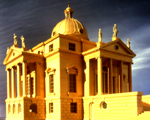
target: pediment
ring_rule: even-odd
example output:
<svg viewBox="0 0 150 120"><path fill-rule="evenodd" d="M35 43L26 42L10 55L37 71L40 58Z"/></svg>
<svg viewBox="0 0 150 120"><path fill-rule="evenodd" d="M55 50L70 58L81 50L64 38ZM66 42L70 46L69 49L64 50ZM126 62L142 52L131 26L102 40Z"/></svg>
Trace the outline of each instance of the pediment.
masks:
<svg viewBox="0 0 150 120"><path fill-rule="evenodd" d="M10 61L17 57L18 55L22 53L22 49L21 48L11 47L7 52L7 54L4 60L3 64L5 64Z"/></svg>
<svg viewBox="0 0 150 120"><path fill-rule="evenodd" d="M101 46L101 49L107 51L109 51L122 54L126 55L130 55L130 56L134 57L137 55L129 48L119 39L119 40L112 41Z"/></svg>

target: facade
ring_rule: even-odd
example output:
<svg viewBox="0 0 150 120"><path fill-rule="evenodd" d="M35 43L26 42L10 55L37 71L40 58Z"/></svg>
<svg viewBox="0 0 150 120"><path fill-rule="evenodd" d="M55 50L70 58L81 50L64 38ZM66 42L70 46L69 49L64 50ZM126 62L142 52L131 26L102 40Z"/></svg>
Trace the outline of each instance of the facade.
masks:
<svg viewBox="0 0 150 120"><path fill-rule="evenodd" d="M83 25L77 20L72 18L73 12L68 3L68 7L65 10L65 19L61 21L55 26L49 39L41 43L29 50L27 50L24 37L21 37L23 47L19 48L17 42L17 37L14 33L14 43L11 47L7 49L7 55L3 62L6 66L7 76L7 88L6 111L6 120L100 120L110 119L119 120L123 119L148 120L150 119L150 96L142 96L143 92L132 92L132 60L136 55L130 48L130 43L128 38L127 45L123 43L121 39L117 37L118 30L116 24L114 26L112 40L107 43L102 42L102 36L101 29L99 29L98 38L98 42L93 42L88 39L88 35Z"/></svg>

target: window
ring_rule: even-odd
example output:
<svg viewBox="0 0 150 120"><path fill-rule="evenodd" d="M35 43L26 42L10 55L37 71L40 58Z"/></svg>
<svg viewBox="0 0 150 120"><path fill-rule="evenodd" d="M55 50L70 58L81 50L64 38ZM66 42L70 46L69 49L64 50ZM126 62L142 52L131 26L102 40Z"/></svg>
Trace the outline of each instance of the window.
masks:
<svg viewBox="0 0 150 120"><path fill-rule="evenodd" d="M71 109L70 107L71 113L77 113L77 103L71 103L70 105Z"/></svg>
<svg viewBox="0 0 150 120"><path fill-rule="evenodd" d="M32 112L37 113L37 105L34 103L30 105L30 110L28 111Z"/></svg>
<svg viewBox="0 0 150 120"><path fill-rule="evenodd" d="M11 107L9 103L8 108L8 113L12 112L11 111Z"/></svg>
<svg viewBox="0 0 150 120"><path fill-rule="evenodd" d="M53 51L53 45L52 43L49 47L49 52L52 51Z"/></svg>
<svg viewBox="0 0 150 120"><path fill-rule="evenodd" d="M48 92L53 93L54 91L54 79L53 74L49 76L49 87L50 91Z"/></svg>
<svg viewBox="0 0 150 120"><path fill-rule="evenodd" d="M15 113L15 112L16 107L14 103L13 105L13 113Z"/></svg>
<svg viewBox="0 0 150 120"><path fill-rule="evenodd" d="M70 88L70 92L76 92L76 74L69 74L69 78Z"/></svg>
<svg viewBox="0 0 150 120"><path fill-rule="evenodd" d="M95 92L95 96L98 92L98 75L96 73L95 78L95 88L94 86Z"/></svg>
<svg viewBox="0 0 150 120"><path fill-rule="evenodd" d="M103 93L108 93L108 76L107 78L108 72L106 67L103 67L102 70L102 78L103 82L102 80L103 84Z"/></svg>
<svg viewBox="0 0 150 120"><path fill-rule="evenodd" d="M20 102L18 105L18 113L22 112L22 108Z"/></svg>
<svg viewBox="0 0 150 120"><path fill-rule="evenodd" d="M69 43L69 50L75 51L75 44L73 43Z"/></svg>
<svg viewBox="0 0 150 120"><path fill-rule="evenodd" d="M49 103L49 113L53 113L53 103Z"/></svg>

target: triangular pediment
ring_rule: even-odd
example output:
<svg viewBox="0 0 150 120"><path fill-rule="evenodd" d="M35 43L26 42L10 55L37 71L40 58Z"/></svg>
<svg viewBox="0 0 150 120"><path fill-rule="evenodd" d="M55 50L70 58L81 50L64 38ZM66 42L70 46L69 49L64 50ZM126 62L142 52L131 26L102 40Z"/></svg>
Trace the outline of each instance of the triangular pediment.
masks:
<svg viewBox="0 0 150 120"><path fill-rule="evenodd" d="M21 48L11 47L8 51L7 49L7 54L4 60L3 64L5 64L10 61L14 59L19 55L22 53L22 49Z"/></svg>
<svg viewBox="0 0 150 120"><path fill-rule="evenodd" d="M122 54L126 55L130 55L130 56L134 57L137 55L129 48L119 39L119 40L112 41L108 43L102 45L101 48L102 50L109 51Z"/></svg>

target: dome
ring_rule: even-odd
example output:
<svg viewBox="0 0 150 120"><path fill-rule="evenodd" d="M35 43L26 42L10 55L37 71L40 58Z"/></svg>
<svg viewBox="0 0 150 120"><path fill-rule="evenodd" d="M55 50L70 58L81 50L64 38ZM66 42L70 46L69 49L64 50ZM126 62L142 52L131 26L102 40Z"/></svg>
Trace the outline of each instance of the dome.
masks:
<svg viewBox="0 0 150 120"><path fill-rule="evenodd" d="M86 30L84 26L77 20L73 18L72 17L73 11L70 7L68 3L68 8L67 6L66 10L64 10L65 15L65 19L59 22L53 29L51 36L52 37L58 34L69 35L71 36L80 38L89 40L88 37L87 31Z"/></svg>

